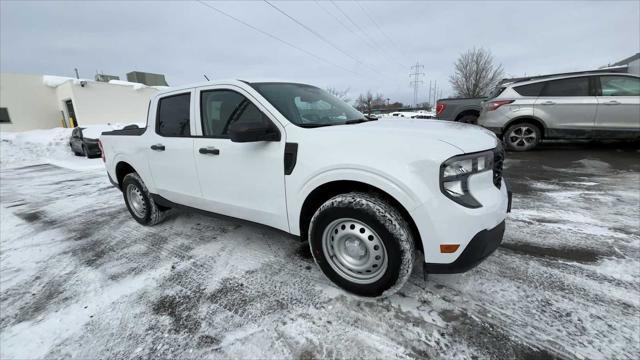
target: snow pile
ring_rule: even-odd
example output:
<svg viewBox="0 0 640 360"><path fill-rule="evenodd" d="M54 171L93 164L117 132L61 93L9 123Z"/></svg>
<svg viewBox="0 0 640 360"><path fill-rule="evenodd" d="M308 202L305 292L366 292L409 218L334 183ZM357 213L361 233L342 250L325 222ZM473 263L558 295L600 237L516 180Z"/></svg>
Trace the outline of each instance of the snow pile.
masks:
<svg viewBox="0 0 640 360"><path fill-rule="evenodd" d="M104 166L101 159L89 159L74 155L69 145L72 128L56 128L43 130L34 130L22 132L0 132L0 167L9 168L49 163L59 166L77 170L100 168ZM112 130L116 127L108 125L87 126L90 135L98 135L93 138L98 138L101 132Z"/></svg>
<svg viewBox="0 0 640 360"><path fill-rule="evenodd" d="M67 128L57 128L46 130L35 130L23 132L11 133L0 132L0 166L5 167L12 165L25 165L37 163L44 163L43 158L62 158L74 156L69 147L69 139L73 129Z"/></svg>

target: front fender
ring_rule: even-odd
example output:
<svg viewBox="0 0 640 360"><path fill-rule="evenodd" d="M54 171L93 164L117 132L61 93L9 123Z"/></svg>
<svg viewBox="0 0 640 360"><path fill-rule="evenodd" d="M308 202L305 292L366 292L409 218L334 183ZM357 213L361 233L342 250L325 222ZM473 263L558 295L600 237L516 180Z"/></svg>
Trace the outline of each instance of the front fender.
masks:
<svg viewBox="0 0 640 360"><path fill-rule="evenodd" d="M323 185L337 181L351 181L363 183L377 188L391 196L403 206L407 211L411 211L420 205L418 198L414 192L399 179L388 174L383 173L373 168L344 166L346 167L326 169L317 172L308 177L297 186L291 189L287 185L288 216L289 220L290 232L295 235L300 235L300 214L304 203L307 198L314 190Z"/></svg>

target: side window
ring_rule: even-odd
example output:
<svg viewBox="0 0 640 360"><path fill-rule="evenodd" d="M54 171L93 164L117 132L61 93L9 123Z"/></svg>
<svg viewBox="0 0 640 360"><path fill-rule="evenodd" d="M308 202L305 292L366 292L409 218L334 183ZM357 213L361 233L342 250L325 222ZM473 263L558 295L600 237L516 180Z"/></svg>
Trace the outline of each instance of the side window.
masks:
<svg viewBox="0 0 640 360"><path fill-rule="evenodd" d="M8 109L5 107L0 107L0 123L11 123L10 117L9 116Z"/></svg>
<svg viewBox="0 0 640 360"><path fill-rule="evenodd" d="M202 92L200 101L202 130L205 137L224 138L228 138L228 129L231 124L235 122L252 122L259 121L270 122L267 116L262 113L252 102L242 95L234 91L228 90L211 90Z"/></svg>
<svg viewBox="0 0 640 360"><path fill-rule="evenodd" d="M578 77L576 78L571 78L558 80L548 81L542 92L542 96L589 96L589 77Z"/></svg>
<svg viewBox="0 0 640 360"><path fill-rule="evenodd" d="M519 94L523 96L537 97L540 95L541 91L545 84L544 82L537 82L539 83L535 83L526 85L517 86L513 89Z"/></svg>
<svg viewBox="0 0 640 360"><path fill-rule="evenodd" d="M640 79L631 77L623 76L600 76L601 90L601 96L640 96Z"/></svg>
<svg viewBox="0 0 640 360"><path fill-rule="evenodd" d="M189 92L184 94L174 95L162 98L158 101L157 120L156 131L159 135L169 137L186 137L190 136L190 96Z"/></svg>

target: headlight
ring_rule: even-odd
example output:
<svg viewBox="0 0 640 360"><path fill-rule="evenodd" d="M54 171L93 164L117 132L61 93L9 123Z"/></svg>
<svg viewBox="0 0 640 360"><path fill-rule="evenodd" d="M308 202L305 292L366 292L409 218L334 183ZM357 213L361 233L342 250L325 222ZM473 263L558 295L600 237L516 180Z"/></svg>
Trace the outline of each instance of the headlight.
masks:
<svg viewBox="0 0 640 360"><path fill-rule="evenodd" d="M493 170L493 151L487 151L479 153L462 155L453 157L447 160L441 165L440 176L440 189L443 194L460 205L470 208L478 208L482 206L469 192L468 184L468 180L471 175L486 171Z"/></svg>

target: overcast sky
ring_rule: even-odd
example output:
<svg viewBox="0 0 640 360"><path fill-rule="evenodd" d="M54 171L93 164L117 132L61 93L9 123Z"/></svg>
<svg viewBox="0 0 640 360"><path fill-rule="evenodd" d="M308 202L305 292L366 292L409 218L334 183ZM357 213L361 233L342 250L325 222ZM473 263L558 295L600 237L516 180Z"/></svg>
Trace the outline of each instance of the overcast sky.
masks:
<svg viewBox="0 0 640 360"><path fill-rule="evenodd" d="M165 74L170 86L202 81L204 73L213 78L273 78L308 83L323 87L349 88L352 99L364 91L382 92L393 101L412 102L413 93L409 85L409 67L417 61L424 65L425 85L420 88L420 101L426 101L429 81L437 81L445 96L451 93L447 78L453 72L453 64L460 53L475 46L489 49L508 75L517 76L590 69L620 60L640 51L640 1L471 2L403 1L320 1L274 1L274 5L315 32L317 36L262 1L230 2L207 2L212 6L302 49L298 50L246 26L196 2L151 1L147 2L11 1L0 0L0 69L9 72L72 76L76 66L83 78L93 78L97 70L124 78L127 72L135 70Z"/></svg>

